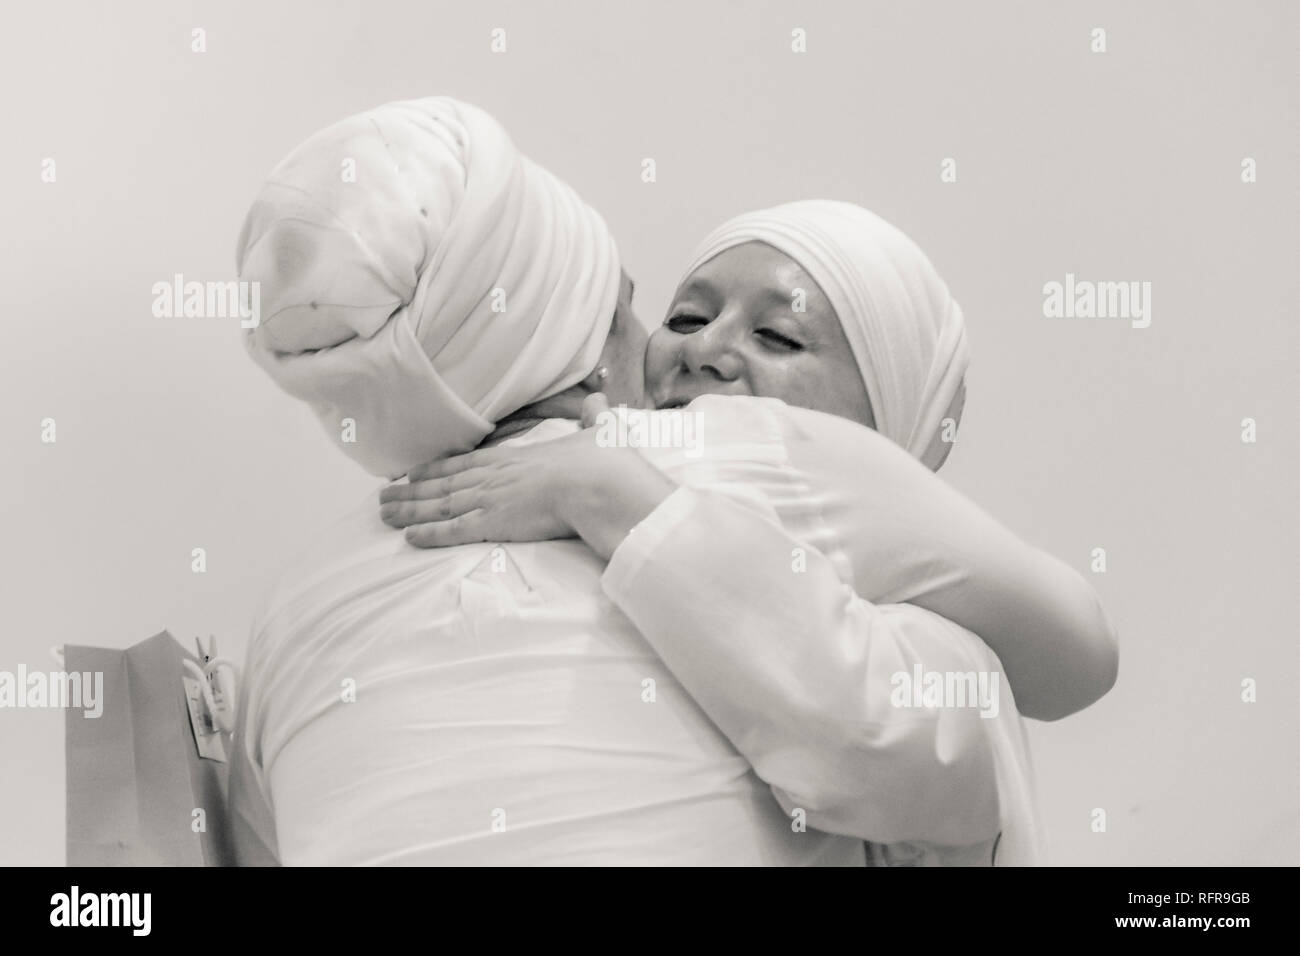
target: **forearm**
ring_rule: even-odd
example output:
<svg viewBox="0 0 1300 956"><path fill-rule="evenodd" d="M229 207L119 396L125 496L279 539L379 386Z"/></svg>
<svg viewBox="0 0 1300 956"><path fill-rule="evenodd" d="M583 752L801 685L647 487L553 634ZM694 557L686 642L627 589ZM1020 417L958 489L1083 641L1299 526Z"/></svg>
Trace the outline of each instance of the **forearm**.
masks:
<svg viewBox="0 0 1300 956"><path fill-rule="evenodd" d="M978 633L1002 661L1022 715L1040 720L1057 720L1087 707L1109 691L1115 682L1118 666L1118 641L1094 589L1073 569L1020 541L1006 544L1008 554L1020 553L1019 567L1008 567L972 579L968 585L940 590L917 603Z"/></svg>
<svg viewBox="0 0 1300 956"><path fill-rule="evenodd" d="M782 413L785 444L793 465L820 494L822 512L850 555L854 573L853 588L863 598L888 603L909 603L926 608L978 635L1001 658L1023 716L1054 720L1092 704L1113 686L1117 667L1117 639L1093 588L1076 571L1020 538L970 500L879 435L847 422L795 408Z"/></svg>
<svg viewBox="0 0 1300 956"><path fill-rule="evenodd" d="M1071 568L1025 543L980 513L961 514L958 520L944 521L916 514L913 533L905 523L884 534L861 534L853 542L855 567L865 572L856 586L860 596L872 600L883 596L870 588L877 577L866 566L871 562L899 561L903 554L937 555L945 565L963 572L929 575L940 584L921 589L907 600L978 634L1000 659L1022 715L1042 720L1056 720L1085 708L1110 690L1116 678L1118 654L1116 636L1092 588ZM558 506L567 524L601 557L608 561L631 529L648 516L678 485L633 449L602 448L578 462L568 492ZM911 534L930 542L921 548L908 547ZM858 508L877 508L875 501L864 494ZM941 533L926 535L930 526L940 527Z"/></svg>
<svg viewBox="0 0 1300 956"><path fill-rule="evenodd" d="M595 552L608 561L627 534L676 489L677 485L635 450L623 448L607 448L594 451L578 469L557 509L562 518Z"/></svg>

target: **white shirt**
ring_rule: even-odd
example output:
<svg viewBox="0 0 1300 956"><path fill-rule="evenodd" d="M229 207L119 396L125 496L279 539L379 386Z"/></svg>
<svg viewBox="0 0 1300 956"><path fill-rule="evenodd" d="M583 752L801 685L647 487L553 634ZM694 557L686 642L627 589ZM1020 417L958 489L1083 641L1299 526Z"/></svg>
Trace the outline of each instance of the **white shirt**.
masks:
<svg viewBox="0 0 1300 956"><path fill-rule="evenodd" d="M996 658L974 635L916 606L877 606L864 598L961 586L961 576L925 550L938 538L905 527L907 519L942 527L942 546L988 547L986 518L887 440L851 423L768 400L708 397L691 404L704 423L700 456L679 449L645 449L647 456L683 485L626 539L607 568L577 540L417 551L380 522L373 498L338 525L278 585L252 635L230 793L241 861L286 863L863 864L863 840L909 846L892 855L942 862L987 862L999 832L1012 831L1013 861L1032 862L1036 835L1023 733L1004 680L996 718L982 718L974 707L894 707L892 679L899 672L1000 672ZM515 441L533 442L573 431L573 423L548 422Z"/></svg>

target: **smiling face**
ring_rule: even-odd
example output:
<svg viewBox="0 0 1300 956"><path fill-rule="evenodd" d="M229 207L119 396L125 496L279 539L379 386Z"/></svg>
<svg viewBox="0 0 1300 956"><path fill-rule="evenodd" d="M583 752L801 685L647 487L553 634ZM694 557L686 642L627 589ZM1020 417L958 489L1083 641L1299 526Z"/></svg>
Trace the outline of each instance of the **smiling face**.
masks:
<svg viewBox="0 0 1300 956"><path fill-rule="evenodd" d="M874 427L874 419L864 382L838 317L822 289L796 261L763 242L747 242L724 251L697 268L677 289L664 324L651 335L645 353L645 382L648 400L656 407L677 407L703 394L753 395L778 398L791 405L827 412Z"/></svg>

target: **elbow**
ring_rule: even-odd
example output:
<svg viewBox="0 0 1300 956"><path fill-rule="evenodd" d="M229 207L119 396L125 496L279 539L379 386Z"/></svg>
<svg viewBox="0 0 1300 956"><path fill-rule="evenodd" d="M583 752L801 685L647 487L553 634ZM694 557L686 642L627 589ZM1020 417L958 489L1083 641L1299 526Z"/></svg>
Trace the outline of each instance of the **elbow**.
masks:
<svg viewBox="0 0 1300 956"><path fill-rule="evenodd" d="M897 760L888 768L881 759L879 744L871 746L872 734L859 731L845 712L837 718L819 709L800 708L785 714L789 719L780 726L781 736L772 738L764 748L739 747L758 775L768 786L787 815L800 811L811 828L866 839L879 838L874 820L886 809L869 797L882 780L893 780L906 771ZM863 816L871 818L874 824L864 824Z"/></svg>
<svg viewBox="0 0 1300 956"><path fill-rule="evenodd" d="M1119 650L1118 637L1113 628L1108 626L1107 635L1101 654L1099 689L1097 700L1111 690L1117 682L1119 669Z"/></svg>
<svg viewBox="0 0 1300 956"><path fill-rule="evenodd" d="M1088 687L1088 698L1083 706L1088 706L1106 695L1114 686L1117 681L1119 668L1119 645L1117 632L1101 605L1099 597L1093 591L1092 612L1093 626L1090 631L1092 635Z"/></svg>
<svg viewBox="0 0 1300 956"><path fill-rule="evenodd" d="M1110 692L1117 682L1119 670L1119 645L1117 632L1102 608L1096 594L1092 591L1090 612L1087 617L1090 625L1076 639L1075 645L1084 649L1068 670L1065 683L1046 699L1027 702L1022 711L1024 716L1044 721L1055 721L1076 713L1092 705Z"/></svg>
<svg viewBox="0 0 1300 956"><path fill-rule="evenodd" d="M1088 703L1092 703L1109 693L1117 682L1119 669L1119 653L1118 638L1113 628L1106 622L1105 635L1097 652L1098 660L1095 670L1096 676L1093 697Z"/></svg>
<svg viewBox="0 0 1300 956"><path fill-rule="evenodd" d="M969 845L993 838L999 830L998 801L993 758L977 716L952 712L900 723L857 723L842 719L834 726L824 726L817 746L801 745L796 759L785 761L780 775L760 774L788 816L801 810L809 827L829 833L882 843L920 840L946 845ZM958 724L940 730L940 723L957 720Z"/></svg>

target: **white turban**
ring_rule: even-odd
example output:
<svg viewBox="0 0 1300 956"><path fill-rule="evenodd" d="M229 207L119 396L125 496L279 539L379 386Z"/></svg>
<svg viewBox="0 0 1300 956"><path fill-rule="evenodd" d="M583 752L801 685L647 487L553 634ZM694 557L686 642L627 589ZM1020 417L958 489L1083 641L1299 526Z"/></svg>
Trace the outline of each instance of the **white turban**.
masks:
<svg viewBox="0 0 1300 956"><path fill-rule="evenodd" d="M251 354L285 391L307 402L342 449L374 474L397 478L419 463L474 448L501 417L581 381L596 366L615 310L620 270L615 244L603 220L566 185L522 155L492 116L445 96L384 105L331 126L302 143L273 171L246 217L236 254L240 280L260 282L261 323L246 335Z"/></svg>
<svg viewBox="0 0 1300 956"><path fill-rule="evenodd" d="M960 419L969 354L962 311L924 253L900 230L864 208L845 202L809 199L741 215L720 226L699 245L686 275L723 251L752 240L764 243L794 259L825 292L843 327L870 399L876 429L935 470L946 458L951 443L943 440L945 418Z"/></svg>

